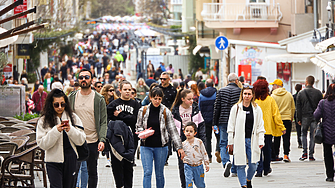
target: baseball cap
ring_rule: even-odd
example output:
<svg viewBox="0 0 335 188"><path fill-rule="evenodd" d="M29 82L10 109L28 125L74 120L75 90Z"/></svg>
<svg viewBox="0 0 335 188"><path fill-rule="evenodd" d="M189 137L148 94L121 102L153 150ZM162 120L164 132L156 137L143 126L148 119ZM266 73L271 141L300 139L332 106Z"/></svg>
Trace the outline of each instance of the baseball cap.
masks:
<svg viewBox="0 0 335 188"><path fill-rule="evenodd" d="M279 79L275 79L274 82L270 83L270 85L274 85L283 86L283 82Z"/></svg>

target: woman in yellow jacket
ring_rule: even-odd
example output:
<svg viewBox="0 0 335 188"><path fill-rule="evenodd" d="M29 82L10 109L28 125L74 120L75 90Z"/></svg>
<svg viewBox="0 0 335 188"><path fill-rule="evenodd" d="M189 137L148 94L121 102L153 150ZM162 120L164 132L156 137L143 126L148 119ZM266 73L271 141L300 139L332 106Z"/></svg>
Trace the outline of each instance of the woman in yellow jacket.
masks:
<svg viewBox="0 0 335 188"><path fill-rule="evenodd" d="M265 131L264 140L264 146L262 149L261 155L259 163L257 170L256 177L262 177L263 170L265 176L272 172L270 165L271 161L271 154L272 136L280 136L286 133L286 128L284 127L278 107L274 99L269 95L268 82L264 80L258 80L253 84L255 92L255 102L259 105L263 112L263 118Z"/></svg>

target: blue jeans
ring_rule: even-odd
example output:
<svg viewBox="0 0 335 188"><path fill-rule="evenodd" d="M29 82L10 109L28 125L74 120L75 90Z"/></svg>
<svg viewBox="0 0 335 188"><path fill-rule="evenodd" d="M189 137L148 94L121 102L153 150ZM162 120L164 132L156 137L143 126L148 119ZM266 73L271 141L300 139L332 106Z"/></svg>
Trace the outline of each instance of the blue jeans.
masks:
<svg viewBox="0 0 335 188"><path fill-rule="evenodd" d="M261 152L260 161L258 163L257 172L258 174L262 174L263 170L266 174L270 169L271 157L271 153L272 137L274 136L270 135L264 135L265 139L264 140L265 143L263 149L262 147Z"/></svg>
<svg viewBox="0 0 335 188"><path fill-rule="evenodd" d="M228 153L226 148L228 143L227 125L226 123L225 123L223 124L219 124L220 141L220 152L223 168L227 162L231 160L230 159L229 153Z"/></svg>
<svg viewBox="0 0 335 188"><path fill-rule="evenodd" d="M78 176L76 186L76 187L85 188L87 187L88 181L88 176L87 165L86 161L82 161L84 162L81 162L80 171L79 169ZM81 186L79 186L80 182L81 180Z"/></svg>
<svg viewBox="0 0 335 188"><path fill-rule="evenodd" d="M143 165L144 176L143 181L143 188L151 188L151 179L152 175L153 161L155 165L156 184L156 187L163 188L165 183L164 174L164 167L168 152L168 146L162 147L151 147L141 146L140 149L142 165Z"/></svg>
<svg viewBox="0 0 335 188"><path fill-rule="evenodd" d="M303 152L304 154L308 152L307 149L307 132L309 127L310 129L310 134L309 132L310 137L309 148L309 157L313 157L315 144L314 139L314 130L316 129L317 123L314 118L313 116L311 117L302 117L301 124L301 137L303 148Z"/></svg>
<svg viewBox="0 0 335 188"><path fill-rule="evenodd" d="M248 166L249 167L247 171L247 176L245 171L246 165L236 165L237 173L239 181L241 186L246 186L247 184L247 180L251 180L253 177L255 173L257 167L256 163L251 163L251 139L249 138L245 138L245 148L248 161L249 161Z"/></svg>
<svg viewBox="0 0 335 188"><path fill-rule="evenodd" d="M193 188L193 181L197 188L205 188L204 173L204 169L203 165L198 166L194 167L193 167L189 165L184 163L184 170L186 182L186 186L189 188Z"/></svg>

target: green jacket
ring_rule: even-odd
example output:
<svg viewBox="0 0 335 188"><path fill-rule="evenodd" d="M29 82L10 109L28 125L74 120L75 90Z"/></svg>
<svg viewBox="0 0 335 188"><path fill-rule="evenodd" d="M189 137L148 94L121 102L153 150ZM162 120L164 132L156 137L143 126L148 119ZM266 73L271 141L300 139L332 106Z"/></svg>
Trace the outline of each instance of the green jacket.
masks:
<svg viewBox="0 0 335 188"><path fill-rule="evenodd" d="M106 142L107 124L107 115L106 104L103 96L98 93L95 91L91 90L94 92L95 92L94 103L94 110L95 124L99 139L100 142ZM74 109L75 103L75 97L78 90L73 92L68 96L71 107L75 113L75 107Z"/></svg>

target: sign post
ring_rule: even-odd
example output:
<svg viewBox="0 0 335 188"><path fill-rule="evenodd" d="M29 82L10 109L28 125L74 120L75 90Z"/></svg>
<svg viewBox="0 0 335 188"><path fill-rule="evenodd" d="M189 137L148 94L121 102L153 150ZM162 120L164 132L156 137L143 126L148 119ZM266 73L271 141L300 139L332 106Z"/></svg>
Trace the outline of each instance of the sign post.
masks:
<svg viewBox="0 0 335 188"><path fill-rule="evenodd" d="M222 67L221 69L218 70L221 70L219 75L223 75L222 76L220 83L226 78L223 77L227 77L227 76L224 71L226 69L227 65L226 67L226 63L223 53L224 53L223 51L228 47L229 43L227 38L223 36L220 36L215 39L215 44L216 48L218 48L221 52L221 61L222 63L220 67ZM221 87L220 85L221 88L223 84L221 84ZM224 67L225 67L224 69L222 68Z"/></svg>

